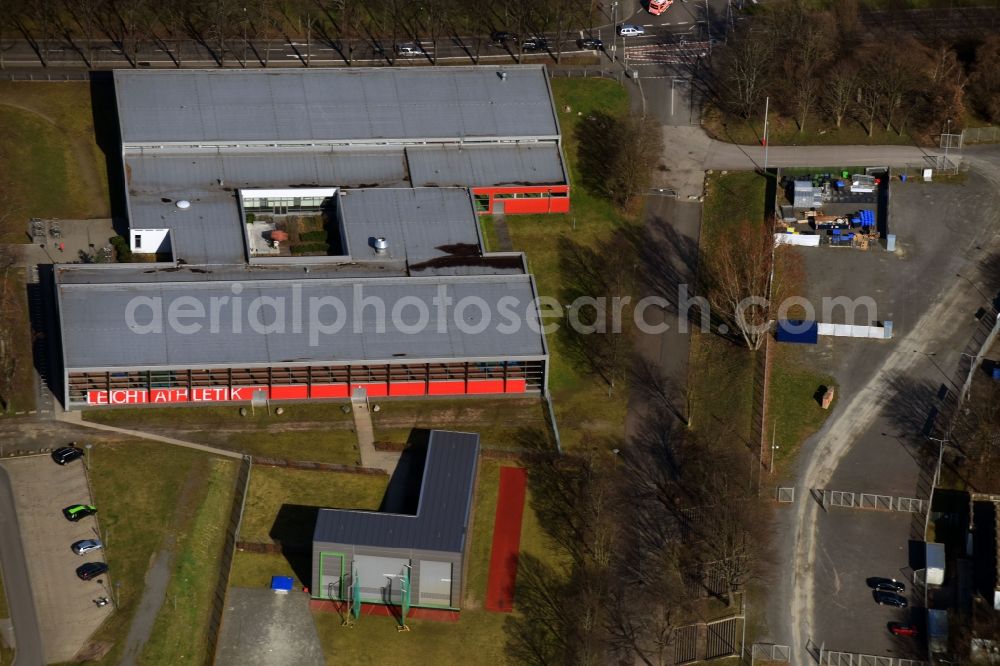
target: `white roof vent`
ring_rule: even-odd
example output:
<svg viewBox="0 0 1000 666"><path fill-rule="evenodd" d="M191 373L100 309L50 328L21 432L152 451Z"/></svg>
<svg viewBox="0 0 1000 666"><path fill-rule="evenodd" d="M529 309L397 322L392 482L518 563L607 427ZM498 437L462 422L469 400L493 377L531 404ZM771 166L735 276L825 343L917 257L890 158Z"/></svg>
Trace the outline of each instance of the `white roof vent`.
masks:
<svg viewBox="0 0 1000 666"><path fill-rule="evenodd" d="M375 237L373 241L373 246L377 254L385 254L388 250L388 240L384 237Z"/></svg>
<svg viewBox="0 0 1000 666"><path fill-rule="evenodd" d="M176 206L178 209L187 210L191 205L190 201L186 200L180 200L176 202Z"/></svg>

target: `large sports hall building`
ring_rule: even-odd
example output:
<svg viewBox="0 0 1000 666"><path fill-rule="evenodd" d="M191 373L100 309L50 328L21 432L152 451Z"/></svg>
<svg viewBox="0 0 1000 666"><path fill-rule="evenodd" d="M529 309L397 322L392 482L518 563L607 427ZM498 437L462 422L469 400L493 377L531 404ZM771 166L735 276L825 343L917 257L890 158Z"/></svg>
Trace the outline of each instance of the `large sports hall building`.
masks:
<svg viewBox="0 0 1000 666"><path fill-rule="evenodd" d="M550 87L542 66L297 70L115 71L132 263L58 265L55 271L66 407L231 401L344 399L362 387L370 397L545 393L548 357L534 282L520 253L486 252L478 221L479 214L567 212L570 192Z"/></svg>

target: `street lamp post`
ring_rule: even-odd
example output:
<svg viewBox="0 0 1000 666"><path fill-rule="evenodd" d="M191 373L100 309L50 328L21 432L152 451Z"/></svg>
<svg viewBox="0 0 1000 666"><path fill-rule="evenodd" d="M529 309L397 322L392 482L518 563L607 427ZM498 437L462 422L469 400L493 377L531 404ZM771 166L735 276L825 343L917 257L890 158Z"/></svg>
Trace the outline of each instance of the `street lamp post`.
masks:
<svg viewBox="0 0 1000 666"><path fill-rule="evenodd" d="M943 449L945 444L949 443L949 440L932 437L928 437L929 440L939 442L939 453L937 463L935 470L933 487L937 486L939 482L943 458Z"/></svg>
<svg viewBox="0 0 1000 666"><path fill-rule="evenodd" d="M617 39L617 8L619 4L617 1L612 2L612 28L613 32L612 37L612 62L616 63Z"/></svg>

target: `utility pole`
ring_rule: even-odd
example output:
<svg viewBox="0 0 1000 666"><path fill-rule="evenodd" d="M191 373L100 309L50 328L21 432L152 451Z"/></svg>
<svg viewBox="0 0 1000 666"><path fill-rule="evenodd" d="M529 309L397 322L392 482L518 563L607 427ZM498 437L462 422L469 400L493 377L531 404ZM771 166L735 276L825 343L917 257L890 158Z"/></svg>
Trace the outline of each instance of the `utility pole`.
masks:
<svg viewBox="0 0 1000 666"><path fill-rule="evenodd" d="M947 127L945 137L945 145L944 164L944 168L947 169L948 167L948 151L950 146L951 138L950 129L951 121L950 116L947 120Z"/></svg>

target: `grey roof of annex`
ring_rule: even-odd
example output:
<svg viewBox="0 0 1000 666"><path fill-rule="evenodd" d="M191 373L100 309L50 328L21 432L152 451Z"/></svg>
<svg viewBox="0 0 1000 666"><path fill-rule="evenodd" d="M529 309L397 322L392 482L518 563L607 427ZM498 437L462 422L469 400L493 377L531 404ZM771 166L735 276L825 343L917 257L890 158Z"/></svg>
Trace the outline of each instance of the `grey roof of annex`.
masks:
<svg viewBox="0 0 1000 666"><path fill-rule="evenodd" d="M541 65L380 68L343 68L292 70L207 70L157 71L115 70L115 84L124 146L172 144L395 141L494 139L500 137L557 138L559 132L545 70Z"/></svg>
<svg viewBox="0 0 1000 666"><path fill-rule="evenodd" d="M321 509L318 514L313 541L319 543L328 543L385 548L394 548L457 553L462 551L468 526L479 446L479 434L433 430L430 434L424 466L419 502L416 515L410 515L339 509Z"/></svg>

